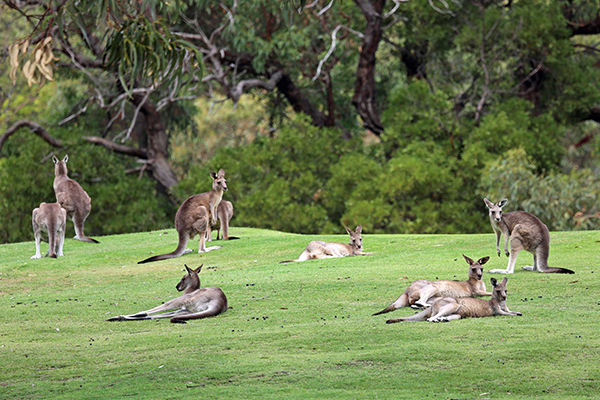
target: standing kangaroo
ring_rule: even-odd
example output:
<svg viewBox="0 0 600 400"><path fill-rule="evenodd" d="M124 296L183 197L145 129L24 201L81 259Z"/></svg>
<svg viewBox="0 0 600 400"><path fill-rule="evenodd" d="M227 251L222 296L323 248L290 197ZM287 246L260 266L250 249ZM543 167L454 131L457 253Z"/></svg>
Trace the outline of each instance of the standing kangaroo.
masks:
<svg viewBox="0 0 600 400"><path fill-rule="evenodd" d="M514 312L509 310L505 302L507 298L506 286L507 278L504 278L502 282L498 284L496 278L491 278L491 283L494 288L492 294L492 299L487 301L481 299L468 297L460 298L444 297L434 301L432 306L412 316L393 319L386 321L388 324L392 323L408 321L446 322L463 318L475 318L502 315L521 316L521 312Z"/></svg>
<svg viewBox="0 0 600 400"><path fill-rule="evenodd" d="M464 282L443 280L433 281L421 280L413 281L400 297L385 309L372 315L378 315L390 312L401 308L410 306L414 308L426 308L432 306L428 302L430 298L449 297L460 298L464 297L485 296L492 296L492 293L486 291L485 283L482 280L483 266L491 257L483 257L476 262L463 254L463 256L469 265L468 280Z"/></svg>
<svg viewBox="0 0 600 400"><path fill-rule="evenodd" d="M232 240L239 239L238 237L228 236L229 226L229 222L233 216L234 211L233 206L231 202L226 200L221 200L221 201L217 209L218 219L218 224L216 225L217 235L216 240L219 240L219 236L221 228L223 233L222 240ZM209 233L207 241L213 241L211 236Z"/></svg>
<svg viewBox="0 0 600 400"><path fill-rule="evenodd" d="M188 320L212 317L223 313L228 309L226 296L220 288L216 287L200 288L201 283L198 275L203 265L194 270L185 265L187 272L176 286L177 291L183 291L183 295L174 299L170 300L159 306L136 314L118 316L107 319L107 321L123 321L171 318L170 322L175 323L184 323ZM156 314L170 310L176 310L160 314Z"/></svg>
<svg viewBox="0 0 600 400"><path fill-rule="evenodd" d="M353 256L358 256L371 255L374 253L367 253L363 252L362 239L361 234L362 230L362 226L358 225L355 232L345 226L346 230L350 236L350 244L334 243L329 243L321 241L313 241L308 244L306 248L301 254L298 259L294 260L283 261L279 263L306 261L306 260Z"/></svg>
<svg viewBox="0 0 600 400"><path fill-rule="evenodd" d="M509 200L503 199L495 204L484 197L484 201L489 210L489 216L491 224L496 236L497 255L500 256L500 238L503 233L505 238L504 249L506 256L509 257L508 265L506 269L494 269L487 272L510 274L514 273L514 269L518 254L523 250L525 250L533 254L533 266L526 266L521 269L537 271L544 273L558 273L573 274L574 271L563 268L548 267L549 247L550 238L547 226L543 223L535 216L529 213L522 211L518 211L503 213L502 209ZM510 239L510 253L508 249L508 243Z"/></svg>
<svg viewBox="0 0 600 400"><path fill-rule="evenodd" d="M49 249L45 256L55 258L58 256L63 256L63 248L65 235L66 219L67 215L66 210L61 207L58 203L48 203L42 202L39 207L34 209L32 213L32 222L36 248L36 253L30 259L37 259L41 258L40 241L49 242Z"/></svg>
<svg viewBox="0 0 600 400"><path fill-rule="evenodd" d="M226 172L222 169L217 173L213 171L210 174L213 181L211 191L191 196L182 203L177 212L175 218L175 226L179 238L177 247L173 252L154 256L138 262L140 264L179 257L193 250L186 250L187 242L199 234L199 246L198 253L201 253L222 248L222 246L205 247L206 236L210 236L210 224L214 225L217 220L217 209L222 198L223 192L227 190L227 185L224 176Z"/></svg>
<svg viewBox="0 0 600 400"><path fill-rule="evenodd" d="M61 162L55 156L51 157L55 165L55 177L53 185L57 200L61 207L66 210L68 218L73 221L76 234L74 238L80 241L94 243L100 243L92 238L85 236L84 231L84 223L91 210L91 199L87 193L78 183L67 176L68 171L67 167L68 155L65 155Z"/></svg>

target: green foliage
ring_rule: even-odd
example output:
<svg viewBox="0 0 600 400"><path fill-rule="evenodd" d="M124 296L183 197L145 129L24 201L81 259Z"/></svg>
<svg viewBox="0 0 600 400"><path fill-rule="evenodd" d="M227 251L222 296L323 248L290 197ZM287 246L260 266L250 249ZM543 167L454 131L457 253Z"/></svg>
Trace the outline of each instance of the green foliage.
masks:
<svg viewBox="0 0 600 400"><path fill-rule="evenodd" d="M569 230L600 229L600 178L589 169L573 170L568 174L563 174L552 172L542 175L537 173L531 157L522 149L514 149L506 152L506 154L490 165L488 170L482 176L480 192L491 201L496 202L503 198L509 198L509 205L505 211L522 210L534 214L544 222L550 230Z"/></svg>
<svg viewBox="0 0 600 400"><path fill-rule="evenodd" d="M194 253L141 267L135 263L153 252L173 250L178 239L174 230L103 237L99 246L67 239L64 258L32 260L34 242L0 245L0 307L2 314L0 397L8 399L115 399L124 398L167 399L209 398L226 399L413 399L417 398L566 399L590 399L597 396L599 385L594 361L600 357L600 340L597 333L598 297L599 231L551 233L550 265L572 268L577 275L543 274L520 270L532 259L522 252L515 273L508 278L508 308L523 313L521 317L474 318L439 324L423 322L386 325L386 319L412 315L412 308L372 317L398 297L410 282L419 279L466 280L468 267L460 254L476 258L494 254L486 268L505 267L506 257L497 258L491 227L485 235L364 235L364 247L375 255L282 264L278 261L296 258L309 241L347 242L348 235L299 235L233 226L231 233L242 240L218 242L226 248L201 255ZM166 321L106 322L109 317L148 309L179 295L174 286L183 275L183 264L195 267L205 263L200 276L203 287L218 286L226 293L230 310L216 317L176 325ZM491 274L485 272L483 278L489 290Z"/></svg>

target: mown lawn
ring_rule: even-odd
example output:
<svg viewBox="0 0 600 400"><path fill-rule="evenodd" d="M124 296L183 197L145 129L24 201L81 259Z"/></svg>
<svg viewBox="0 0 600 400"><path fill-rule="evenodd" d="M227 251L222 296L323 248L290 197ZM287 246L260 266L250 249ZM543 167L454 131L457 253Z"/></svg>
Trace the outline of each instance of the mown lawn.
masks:
<svg viewBox="0 0 600 400"><path fill-rule="evenodd" d="M242 239L218 243L226 247L200 256L194 252L180 258L141 265L136 262L151 255L173 251L178 238L174 230L101 237L98 245L67 239L63 258L30 260L35 251L34 242L0 245L0 399L65 399L304 398L398 399L427 398L512 399L535 398L595 398L600 390L600 232L551 232L550 265L575 269L575 275L541 274L519 269L532 261L529 253L520 253L516 273L508 278L508 307L524 316L460 320L444 324L418 323L385 324L387 318L413 314L410 308L372 317L397 298L413 279L467 279L467 265L461 253L476 259L488 255L492 257L486 268L505 268L508 259L496 256L494 234L467 235L363 235L365 249L375 255L283 264L278 261L296 258L311 239L347 242L347 236L311 236L235 227L229 233ZM202 286L221 286L232 308L218 317L175 325L166 320L122 322L105 322L108 317L148 309L178 295L174 287L183 275L183 264L195 268L203 262ZM490 290L489 278L500 275L483 274ZM198 250L196 241L187 246Z"/></svg>

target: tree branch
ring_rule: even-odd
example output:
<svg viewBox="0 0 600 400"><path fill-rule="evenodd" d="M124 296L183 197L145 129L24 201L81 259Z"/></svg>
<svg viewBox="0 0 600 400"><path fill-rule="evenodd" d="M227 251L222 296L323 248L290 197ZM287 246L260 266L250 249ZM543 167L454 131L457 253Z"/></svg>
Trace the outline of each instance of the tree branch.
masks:
<svg viewBox="0 0 600 400"><path fill-rule="evenodd" d="M84 139L90 143L102 146L116 153L142 158L147 158L147 153L145 150L130 146L122 145L116 143L110 140L101 137L91 136L85 136Z"/></svg>
<svg viewBox="0 0 600 400"><path fill-rule="evenodd" d="M23 127L29 127L32 132L36 134L43 139L48 143L54 147L62 147L61 141L55 138L48 133L42 126L35 122L27 120L22 120L17 122L7 130L0 137L0 151L1 151L5 142L10 136Z"/></svg>

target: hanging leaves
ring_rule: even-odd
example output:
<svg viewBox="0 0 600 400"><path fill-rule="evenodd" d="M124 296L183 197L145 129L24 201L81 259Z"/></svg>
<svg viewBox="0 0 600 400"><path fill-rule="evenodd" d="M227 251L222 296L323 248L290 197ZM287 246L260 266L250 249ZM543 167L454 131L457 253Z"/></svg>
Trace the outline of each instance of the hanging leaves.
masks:
<svg viewBox="0 0 600 400"><path fill-rule="evenodd" d="M26 60L23 65L22 71L30 87L35 83L39 83L40 87L44 85L46 80L53 81L53 71L55 67L53 61L58 60L58 58L54 56L52 48L53 37L49 36L38 42L31 52L29 52L29 40L26 40L22 43L16 43L9 47L9 56L11 68L10 74L10 78L15 85L17 78L17 73L22 59Z"/></svg>
<svg viewBox="0 0 600 400"><path fill-rule="evenodd" d="M168 28L163 24L162 20L151 21L145 15L140 15L135 18L124 22L122 26L110 36L107 47L107 65L110 69L117 70L122 86L130 93L135 84L142 80L148 79L156 86L174 83L177 89L184 83L186 74L188 79L192 79L194 71L202 64L202 58L194 45L171 34Z"/></svg>

